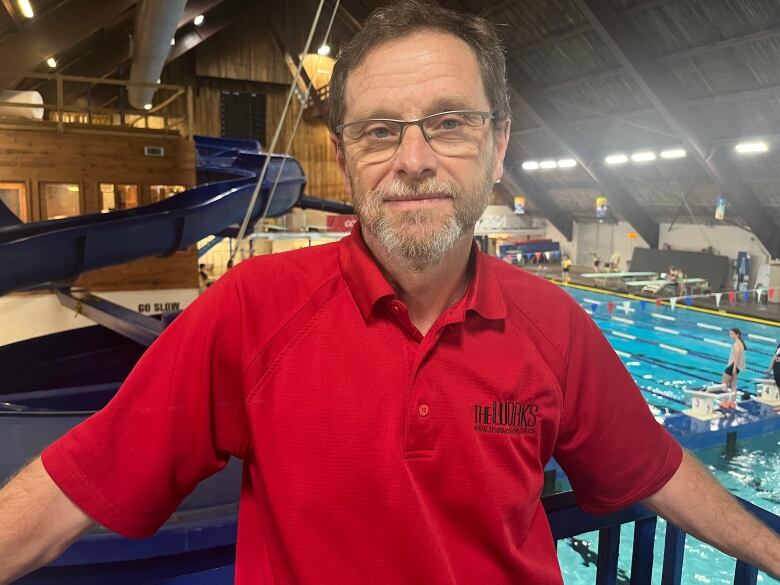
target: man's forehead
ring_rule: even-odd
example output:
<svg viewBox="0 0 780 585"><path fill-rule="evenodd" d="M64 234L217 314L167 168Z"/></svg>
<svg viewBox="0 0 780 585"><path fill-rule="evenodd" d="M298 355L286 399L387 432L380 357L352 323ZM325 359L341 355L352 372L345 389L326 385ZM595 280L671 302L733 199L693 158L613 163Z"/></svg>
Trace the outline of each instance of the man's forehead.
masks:
<svg viewBox="0 0 780 585"><path fill-rule="evenodd" d="M349 73L345 92L347 119L360 119L368 117L407 117L413 108L416 115L422 116L447 110L462 109L486 109L486 97L479 65L471 49L464 41L453 35L438 30L421 30L382 43L371 49L361 63Z"/></svg>

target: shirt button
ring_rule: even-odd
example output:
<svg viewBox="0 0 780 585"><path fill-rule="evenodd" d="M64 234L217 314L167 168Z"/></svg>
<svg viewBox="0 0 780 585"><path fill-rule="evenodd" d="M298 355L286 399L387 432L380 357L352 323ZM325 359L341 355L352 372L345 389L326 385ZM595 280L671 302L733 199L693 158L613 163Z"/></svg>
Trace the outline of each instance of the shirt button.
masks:
<svg viewBox="0 0 780 585"><path fill-rule="evenodd" d="M418 408L418 414L422 417L426 417L429 413L430 409L428 405L426 404L420 404Z"/></svg>

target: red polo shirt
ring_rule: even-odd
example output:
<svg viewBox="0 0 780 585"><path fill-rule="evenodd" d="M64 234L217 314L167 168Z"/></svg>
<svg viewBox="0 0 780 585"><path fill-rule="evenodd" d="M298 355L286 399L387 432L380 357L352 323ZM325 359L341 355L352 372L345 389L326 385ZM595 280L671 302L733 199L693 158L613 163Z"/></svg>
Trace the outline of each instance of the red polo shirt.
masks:
<svg viewBox="0 0 780 585"><path fill-rule="evenodd" d="M539 500L545 465L553 454L568 474L584 510L608 513L654 493L671 477L681 461L681 449L656 422L628 373L588 315L559 287L475 251L472 255L472 280L464 298L445 311L424 337L416 330L357 232L338 243L249 260L229 271L175 321L141 359L112 403L49 447L42 456L46 469L68 496L98 522L123 535L142 538L155 532L199 481L223 467L231 455L244 459L235 583L246 584L561 583L561 577L546 517Z"/></svg>

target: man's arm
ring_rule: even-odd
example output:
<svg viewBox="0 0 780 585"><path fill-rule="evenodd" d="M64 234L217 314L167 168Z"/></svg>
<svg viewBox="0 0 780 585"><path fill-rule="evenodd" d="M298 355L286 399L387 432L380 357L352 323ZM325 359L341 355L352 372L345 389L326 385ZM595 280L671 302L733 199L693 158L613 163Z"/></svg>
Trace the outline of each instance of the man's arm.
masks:
<svg viewBox="0 0 780 585"><path fill-rule="evenodd" d="M686 532L730 555L738 558L776 577L780 577L780 537L743 508L688 452L684 452L682 462L677 471L662 489L642 502L646 506Z"/></svg>
<svg viewBox="0 0 780 585"><path fill-rule="evenodd" d="M48 564L62 554L69 545L95 523L74 504L67 497L53 481L44 468L40 458L36 458L5 486L0 492L0 583L6 584L41 566Z"/></svg>

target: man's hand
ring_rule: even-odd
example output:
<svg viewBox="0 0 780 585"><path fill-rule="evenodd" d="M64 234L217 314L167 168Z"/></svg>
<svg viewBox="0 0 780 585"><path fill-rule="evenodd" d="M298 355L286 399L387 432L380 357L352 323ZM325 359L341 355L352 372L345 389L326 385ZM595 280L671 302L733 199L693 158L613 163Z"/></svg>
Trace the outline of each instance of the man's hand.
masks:
<svg viewBox="0 0 780 585"><path fill-rule="evenodd" d="M93 521L68 499L47 473L40 459L36 458L0 491L0 584L6 584L41 566L48 564L59 556L76 539L94 525Z"/></svg>
<svg viewBox="0 0 780 585"><path fill-rule="evenodd" d="M655 494L641 502L667 520L693 536L712 545L722 551L754 566L776 577L780 577L780 537L743 508L689 453L685 452L680 467L667 484Z"/></svg>

